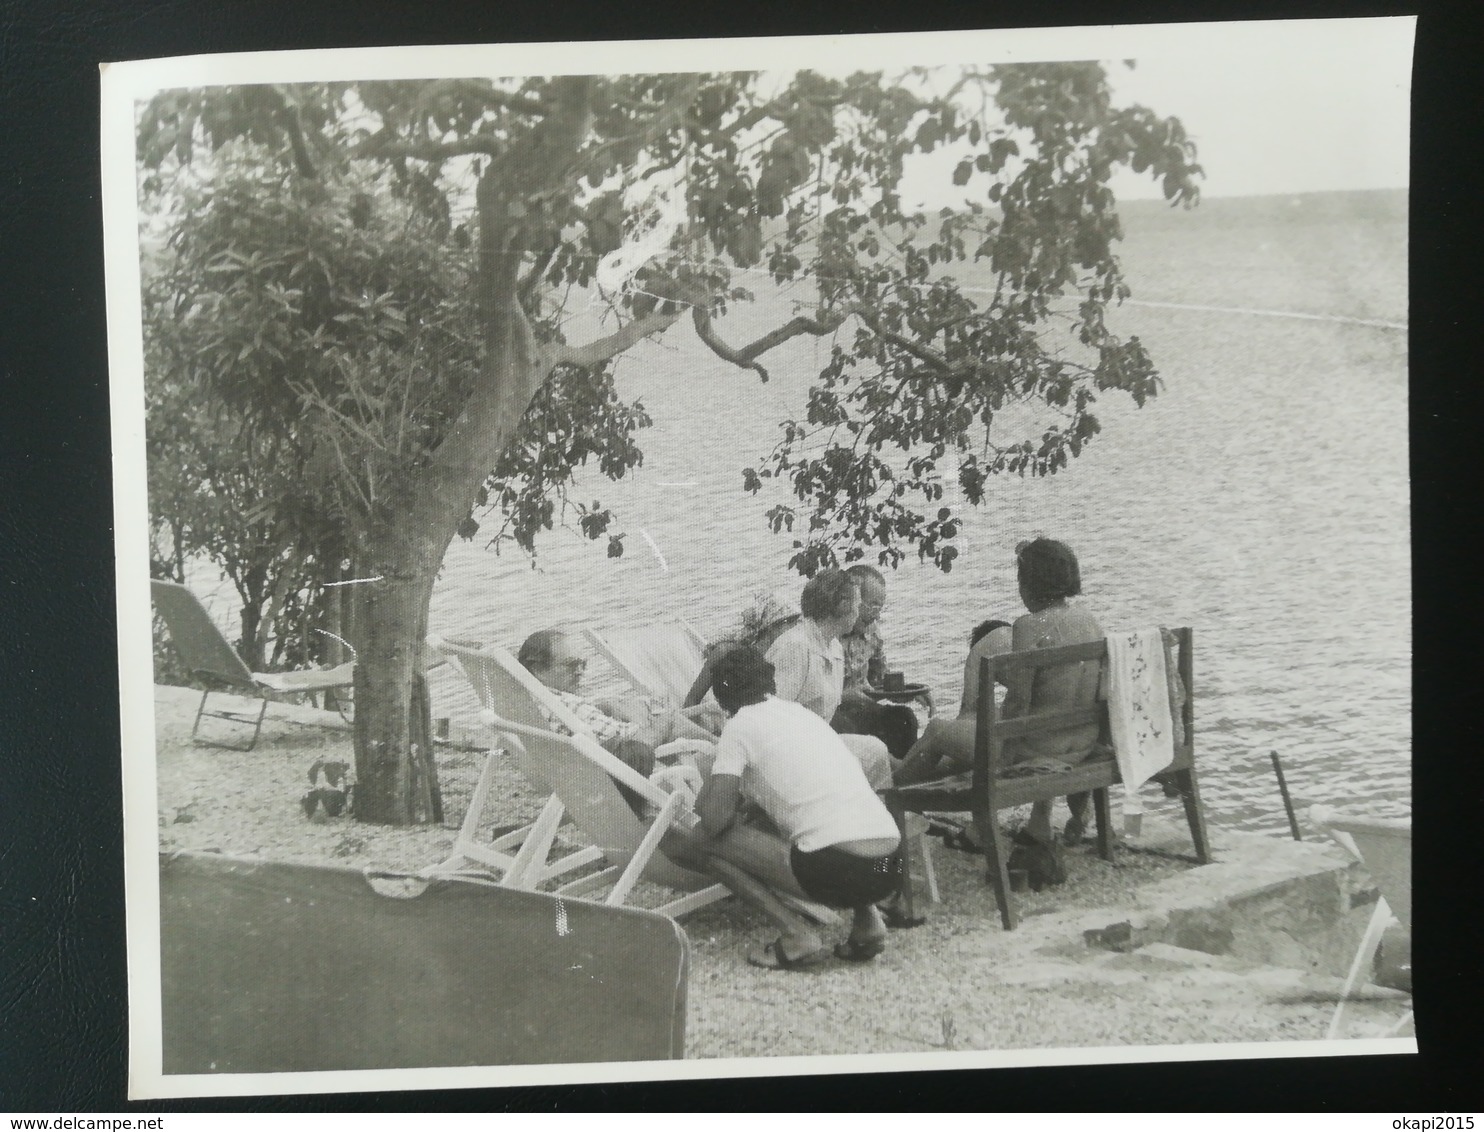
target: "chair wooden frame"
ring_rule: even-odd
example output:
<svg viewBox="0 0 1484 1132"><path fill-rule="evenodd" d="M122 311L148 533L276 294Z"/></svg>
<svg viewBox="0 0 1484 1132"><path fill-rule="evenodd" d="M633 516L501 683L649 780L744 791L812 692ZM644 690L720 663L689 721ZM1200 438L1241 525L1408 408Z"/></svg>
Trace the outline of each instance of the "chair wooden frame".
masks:
<svg viewBox="0 0 1484 1132"><path fill-rule="evenodd" d="M1000 810L1071 795L1092 793L1099 856L1112 860L1112 825L1109 787L1121 782L1116 761L1110 758L1086 762L1061 773L1002 778L1005 746L1009 741L1065 728L1095 724L1106 734L1107 706L1103 701L1077 709L1033 713L1008 720L999 716L994 687L1014 671L1023 680L1034 680L1036 671L1064 664L1092 661L1107 663L1107 641L1096 642L987 657L981 661L972 771L940 780L894 788L883 795L905 837L907 813L970 813L987 861L987 879L993 886L1004 929L1012 931L1019 921L1008 879L1008 850L995 817ZM1210 863L1211 855L1194 762L1192 633L1188 627L1176 631L1179 670L1185 689L1183 744L1177 744L1173 762L1154 779L1173 783L1181 796L1198 864ZM912 883L905 879L901 897L905 914L913 915Z"/></svg>
<svg viewBox="0 0 1484 1132"><path fill-rule="evenodd" d="M700 673L706 640L684 620L676 621L638 629L601 631L589 628L584 633L591 646L640 694L651 696L675 707L681 707L690 684L682 688L667 686L655 673L646 673L637 654L643 651L643 637L658 630L667 630L671 635L668 643L689 645L694 651L695 671L690 674L691 681Z"/></svg>
<svg viewBox="0 0 1484 1132"><path fill-rule="evenodd" d="M297 696L354 687L354 661L332 668L279 673L258 673L251 671L225 638L193 591L179 583L156 579L151 581L152 600L169 629L171 639L192 676L205 685L190 735L198 744L246 752L255 748L272 695ZM197 738L202 718L217 718L253 727L252 735L245 746ZM256 716L249 712L206 708L210 694L230 690L261 700Z"/></svg>

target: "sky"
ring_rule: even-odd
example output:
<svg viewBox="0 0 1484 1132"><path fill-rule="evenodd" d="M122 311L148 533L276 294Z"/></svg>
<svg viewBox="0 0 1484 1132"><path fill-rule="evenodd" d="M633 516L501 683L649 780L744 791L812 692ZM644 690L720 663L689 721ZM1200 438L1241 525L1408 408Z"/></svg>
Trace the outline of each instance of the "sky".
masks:
<svg viewBox="0 0 1484 1132"><path fill-rule="evenodd" d="M1134 71L1117 64L1110 70L1118 100L1144 103L1160 113L1179 117L1195 140L1206 175L1203 196L1232 196L1347 189L1400 188L1408 185L1411 36L1385 33L1367 23L1348 23L1343 34L1274 40L1266 53L1205 52L1195 55L1162 54L1138 60ZM1160 196L1157 185L1128 173L1113 185L1121 200Z"/></svg>
<svg viewBox="0 0 1484 1132"><path fill-rule="evenodd" d="M1206 172L1202 196L1225 197L1338 190L1405 188L1409 183L1410 94L1412 21L1395 18L1078 29L1082 34L1047 32L1017 54L1023 58L1105 59L1117 104L1142 103L1164 116L1178 116L1198 146L1198 160ZM905 197L927 206L945 205L942 186L957 154L925 158L903 189ZM1159 184L1125 170L1111 183L1119 200L1160 199Z"/></svg>

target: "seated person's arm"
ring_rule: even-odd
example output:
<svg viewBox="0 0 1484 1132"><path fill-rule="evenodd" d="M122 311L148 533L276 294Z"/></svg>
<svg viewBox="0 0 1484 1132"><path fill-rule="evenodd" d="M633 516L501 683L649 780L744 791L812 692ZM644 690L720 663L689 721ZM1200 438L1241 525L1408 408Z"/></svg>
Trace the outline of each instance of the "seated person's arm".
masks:
<svg viewBox="0 0 1484 1132"><path fill-rule="evenodd" d="M1012 630L1008 627L999 627L984 635L971 649L965 662L960 710L960 716L974 713L977 707L980 667L980 660L1012 651L1013 647Z"/></svg>
<svg viewBox="0 0 1484 1132"><path fill-rule="evenodd" d="M635 728L635 736L651 742L664 742L669 738L678 709L669 708L646 696L628 695L599 701L599 706L615 719L623 721Z"/></svg>
<svg viewBox="0 0 1484 1132"><path fill-rule="evenodd" d="M707 694L711 689L713 676L714 658L709 652L703 661L701 669L686 695L682 706L686 708L694 707L701 704Z"/></svg>
<svg viewBox="0 0 1484 1132"><path fill-rule="evenodd" d="M637 729L634 723L607 710L603 704L579 699L574 702L568 702L568 706L577 717L588 726L600 744L606 747L612 743L635 738Z"/></svg>
<svg viewBox="0 0 1484 1132"><path fill-rule="evenodd" d="M769 651L767 658L775 667L775 695L780 699L797 702L805 684L809 659L807 648L802 642L787 638L780 638Z"/></svg>
<svg viewBox="0 0 1484 1132"><path fill-rule="evenodd" d="M708 737L713 738L718 735L724 726L727 718L723 709L713 701L703 702L681 710L681 716L706 732Z"/></svg>
<svg viewBox="0 0 1484 1132"><path fill-rule="evenodd" d="M730 828L735 821L741 801L740 779L737 775L713 773L703 786L694 808L700 820L699 831L706 839L714 839Z"/></svg>
<svg viewBox="0 0 1484 1132"><path fill-rule="evenodd" d="M1031 669L1020 669L1013 672L1005 682L1007 689L1003 714L1003 718L1011 718L1028 713L1032 707L1032 697L1035 671ZM1026 615L1015 621L1012 632L1012 652L1033 651L1040 647L1037 637L1038 630Z"/></svg>

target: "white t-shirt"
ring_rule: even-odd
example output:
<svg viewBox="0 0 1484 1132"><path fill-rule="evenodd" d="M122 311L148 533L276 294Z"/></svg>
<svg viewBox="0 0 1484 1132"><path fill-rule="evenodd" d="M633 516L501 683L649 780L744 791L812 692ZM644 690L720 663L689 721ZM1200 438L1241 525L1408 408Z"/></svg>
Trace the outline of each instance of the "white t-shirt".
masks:
<svg viewBox="0 0 1484 1132"><path fill-rule="evenodd" d="M791 843L806 853L846 841L898 837L897 824L868 783L858 759L821 718L799 704L770 696L761 703L743 707L728 721L721 734L712 773L739 776L743 794L761 806Z"/></svg>

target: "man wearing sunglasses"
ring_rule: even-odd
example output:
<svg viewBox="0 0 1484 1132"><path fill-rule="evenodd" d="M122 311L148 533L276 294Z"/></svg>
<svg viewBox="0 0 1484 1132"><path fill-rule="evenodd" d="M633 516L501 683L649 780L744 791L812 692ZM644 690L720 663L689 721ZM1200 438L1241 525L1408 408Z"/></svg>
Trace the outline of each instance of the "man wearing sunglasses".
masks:
<svg viewBox="0 0 1484 1132"><path fill-rule="evenodd" d="M559 629L544 629L531 634L521 647L517 659L590 729L601 746L641 769L621 748L634 743L647 749L650 764L653 760L653 748L678 738L712 741L716 737L678 710L638 697L594 701L579 692L588 661L576 637Z"/></svg>

